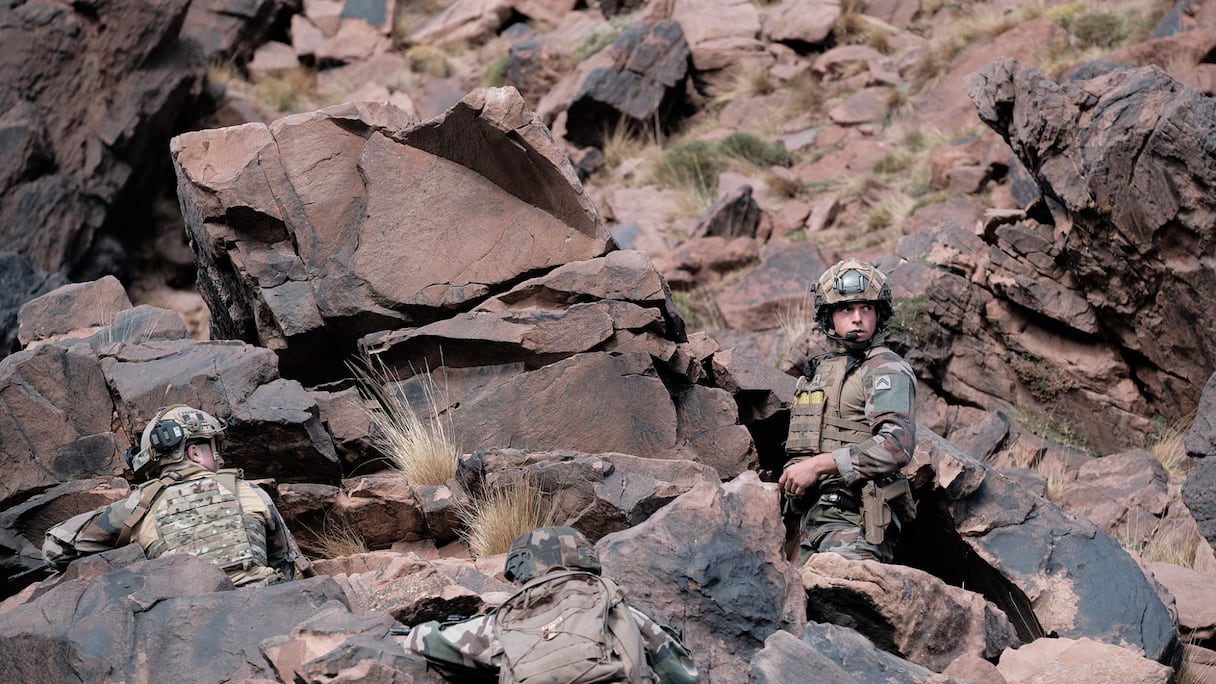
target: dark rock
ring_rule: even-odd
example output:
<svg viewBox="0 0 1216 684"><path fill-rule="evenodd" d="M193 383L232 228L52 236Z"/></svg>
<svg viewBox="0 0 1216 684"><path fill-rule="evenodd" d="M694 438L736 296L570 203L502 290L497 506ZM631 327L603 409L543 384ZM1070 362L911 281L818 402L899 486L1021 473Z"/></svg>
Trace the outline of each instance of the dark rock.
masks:
<svg viewBox="0 0 1216 684"><path fill-rule="evenodd" d="M760 223L761 209L752 196L752 188L748 185L744 185L720 198L708 209L693 233L693 237L716 236L729 238L740 237L755 237Z"/></svg>
<svg viewBox="0 0 1216 684"><path fill-rule="evenodd" d="M28 301L68 283L67 279L59 273L50 274L40 271L31 264L28 258L15 252L0 252L0 358L19 349L18 334L18 316L20 308ZM9 158L1 149L0 155ZM5 137L0 134L0 145Z"/></svg>
<svg viewBox="0 0 1216 684"><path fill-rule="evenodd" d="M1117 345L1122 358L1136 357L1135 377L1140 397L1125 403L1142 407L1141 415L1173 410L1180 397L1193 396L1216 364L1216 337L1210 334L1216 275L1194 261L1216 237L1216 206L1211 203L1216 182L1209 143L1195 144L1190 131L1216 128L1216 101L1176 81L1156 67L1093 66L1083 79L1057 85L1037 70L1010 59L993 61L967 80L967 90L982 120L1006 139L1044 193L1054 226L1043 234L1055 263L1067 267L1057 279L1093 308L1105 342Z"/></svg>
<svg viewBox="0 0 1216 684"><path fill-rule="evenodd" d="M656 120L669 129L681 113L684 95L684 81L688 72L690 51L679 23L668 19L649 25L636 22L625 29L612 45L613 66L594 69L586 77L573 99L566 108L566 140L584 146L602 146L604 133L604 122L622 120L637 126L653 126Z"/></svg>
<svg viewBox="0 0 1216 684"><path fill-rule="evenodd" d="M262 640L289 632L294 625L312 616L327 602L345 603L343 591L333 579L320 577L249 591L235 591L219 567L187 554L134 563L91 578L63 582L29 602L0 615L0 649L8 655L0 661L0 676L13 682L34 672L47 681L97 681L112 677L126 681L243 680L274 677L273 669L257 649Z"/></svg>
<svg viewBox="0 0 1216 684"><path fill-rule="evenodd" d="M230 422L221 442L229 465L241 467L251 477L271 477L290 482L336 483L341 474L332 441L322 426L316 402L297 382L279 379L274 352L236 342L202 342L183 340L118 345L105 351L101 363L106 383L118 401L117 414L128 435L139 435L161 406L180 403L196 406ZM119 472L113 468L99 472Z"/></svg>
<svg viewBox="0 0 1216 684"><path fill-rule="evenodd" d="M723 485L701 483L635 527L602 538L596 546L605 574L614 578L626 589L631 604L659 621L681 627L703 680L728 684L748 682L748 664L775 631L799 632L805 626L805 594L795 568L783 555L784 527L780 519L777 486L760 482L752 472Z"/></svg>
<svg viewBox="0 0 1216 684"><path fill-rule="evenodd" d="M936 684L950 684L953 680L935 675L930 669L902 659L877 647L863 635L850 628L828 623L811 622L807 624L801 640L812 650L830 662L846 669L859 682L893 684L908 682L932 682Z"/></svg>
<svg viewBox="0 0 1216 684"><path fill-rule="evenodd" d="M103 473L120 473L122 466L119 452L124 448L110 425L114 407L101 363L91 354L46 345L31 351L18 352L0 361L0 455L5 465L5 476L0 482L0 506L7 505L58 484L74 479L87 479Z"/></svg>
<svg viewBox="0 0 1216 684"><path fill-rule="evenodd" d="M6 153L0 184L0 239L8 249L25 255L39 270L64 273L75 280L91 280L125 267L126 247L144 237L140 223L123 219L165 187L164 147L178 121L199 98L207 64L195 44L177 37L190 3L180 0L152 5L137 3L70 4L53 0L36 0L11 6L0 29L0 125ZM79 105L82 92L93 105L84 112Z"/></svg>

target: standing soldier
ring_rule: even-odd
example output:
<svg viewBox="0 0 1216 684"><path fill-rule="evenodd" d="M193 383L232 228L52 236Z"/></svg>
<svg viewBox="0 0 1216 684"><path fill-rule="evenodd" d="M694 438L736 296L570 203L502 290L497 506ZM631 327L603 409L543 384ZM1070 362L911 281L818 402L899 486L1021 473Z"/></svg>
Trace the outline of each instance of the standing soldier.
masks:
<svg viewBox="0 0 1216 684"><path fill-rule="evenodd" d="M52 568L60 571L73 559L133 543L139 544L148 558L177 554L192 554L220 566L236 586L262 586L295 578L297 569L306 574L310 567L269 496L262 489L244 480L238 469L225 469L216 440L226 425L208 413L181 404L162 408L144 429L138 450L132 448L124 454L128 466L139 480L147 480L126 499L80 514L47 531L42 554Z"/></svg>
<svg viewBox="0 0 1216 684"><path fill-rule="evenodd" d="M816 322L833 349L808 361L796 389L786 450L789 457L779 481L789 506L800 516L799 563L804 563L815 552L832 552L854 559L892 560L900 526L916 515L908 482L900 471L911 459L915 444L915 376L908 362L884 345L886 328L892 314L892 298L885 275L871 265L848 259L828 268L812 288Z"/></svg>

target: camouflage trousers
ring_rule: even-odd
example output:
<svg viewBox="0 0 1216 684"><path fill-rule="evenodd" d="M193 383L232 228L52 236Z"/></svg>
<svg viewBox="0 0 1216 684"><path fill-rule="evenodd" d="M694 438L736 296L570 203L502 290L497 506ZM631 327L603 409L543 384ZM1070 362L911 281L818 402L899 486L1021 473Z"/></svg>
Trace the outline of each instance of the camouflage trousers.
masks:
<svg viewBox="0 0 1216 684"><path fill-rule="evenodd" d="M855 560L876 560L887 564L894 559L894 550L898 540L900 523L894 516L891 524L886 527L883 542L876 545L865 541L860 514L836 507L815 504L802 516L798 564L803 565L813 553L830 552Z"/></svg>

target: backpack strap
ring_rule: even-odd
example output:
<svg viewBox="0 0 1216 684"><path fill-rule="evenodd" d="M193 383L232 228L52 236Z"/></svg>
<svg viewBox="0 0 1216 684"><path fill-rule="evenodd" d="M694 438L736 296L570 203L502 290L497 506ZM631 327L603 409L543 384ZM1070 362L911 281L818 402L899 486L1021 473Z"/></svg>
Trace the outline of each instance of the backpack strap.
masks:
<svg viewBox="0 0 1216 684"><path fill-rule="evenodd" d="M144 519L160 493L165 487L178 481L181 478L172 473L161 476L158 480L153 481L141 488L141 496L138 504L124 520L118 538L117 545L121 547L129 543L135 527Z"/></svg>

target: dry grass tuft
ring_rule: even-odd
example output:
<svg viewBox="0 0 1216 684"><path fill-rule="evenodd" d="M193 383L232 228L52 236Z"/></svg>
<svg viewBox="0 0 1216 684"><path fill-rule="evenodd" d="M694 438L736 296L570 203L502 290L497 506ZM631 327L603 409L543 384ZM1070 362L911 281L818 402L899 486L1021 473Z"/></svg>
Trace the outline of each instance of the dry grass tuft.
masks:
<svg viewBox="0 0 1216 684"><path fill-rule="evenodd" d="M521 477L503 485L489 488L457 507L457 513L463 529L461 535L467 543L472 556L478 558L507 552L516 537L535 528L553 524L553 508L538 485L529 477Z"/></svg>
<svg viewBox="0 0 1216 684"><path fill-rule="evenodd" d="M294 113L309 108L314 104L311 98L315 97L316 85L316 72L306 66L299 66L275 75L260 78L250 86L246 86L256 108L263 114L274 113ZM239 82L235 81L230 82L235 86Z"/></svg>
<svg viewBox="0 0 1216 684"><path fill-rule="evenodd" d="M404 54L406 68L413 73L422 74L435 78L446 78L452 75L454 70L451 60L446 52L440 48L427 45L415 45L407 49Z"/></svg>
<svg viewBox="0 0 1216 684"><path fill-rule="evenodd" d="M370 552L365 540L355 524L343 515L326 514L320 530L306 529L306 534L301 536L301 545L310 557L328 559L355 555Z"/></svg>
<svg viewBox="0 0 1216 684"><path fill-rule="evenodd" d="M1068 474L1064 463L1057 460L1047 460L1039 459L1034 465L1032 469L1046 480L1046 498L1057 505L1061 504L1064 487L1073 479Z"/></svg>
<svg viewBox="0 0 1216 684"><path fill-rule="evenodd" d="M402 476L411 485L442 485L455 475L459 454L459 450L454 437L450 418L440 410L439 391L429 372L419 376L423 395L420 408L415 406L404 396L400 380L377 359L364 357L360 362L348 364L365 399L365 412L372 426L372 444Z"/></svg>
<svg viewBox="0 0 1216 684"><path fill-rule="evenodd" d="M1154 429L1149 438L1146 448L1165 469L1171 480L1177 482L1185 479L1193 464L1185 449L1184 439L1194 421L1193 414L1167 426L1162 419L1154 419Z"/></svg>

